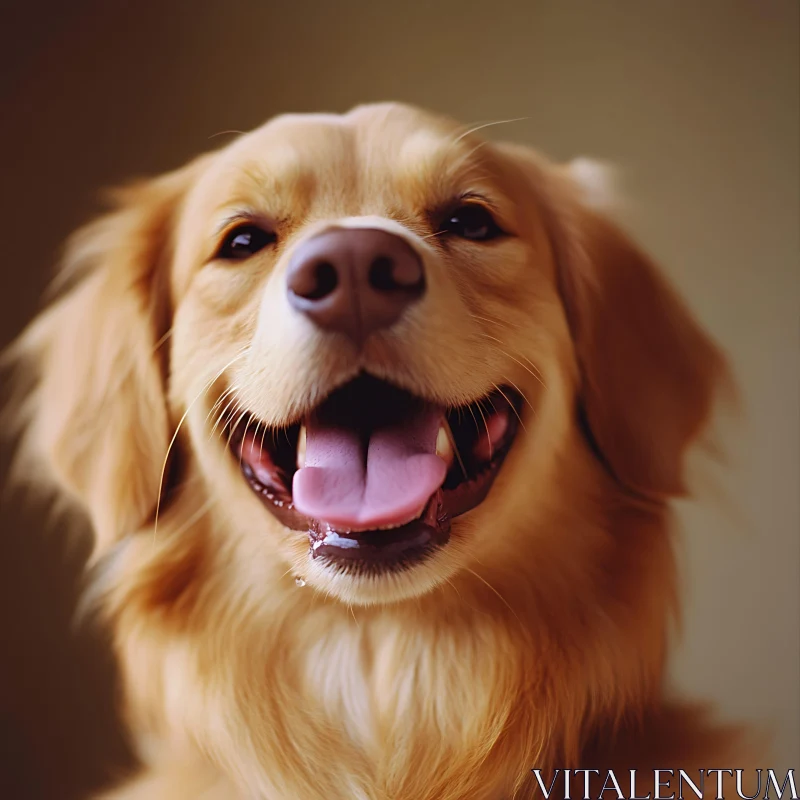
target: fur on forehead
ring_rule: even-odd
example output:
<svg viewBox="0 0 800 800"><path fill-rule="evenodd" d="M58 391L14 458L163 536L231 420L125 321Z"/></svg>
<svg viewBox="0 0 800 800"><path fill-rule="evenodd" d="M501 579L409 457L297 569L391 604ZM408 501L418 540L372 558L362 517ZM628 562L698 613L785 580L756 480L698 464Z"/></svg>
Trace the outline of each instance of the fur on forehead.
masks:
<svg viewBox="0 0 800 800"><path fill-rule="evenodd" d="M390 105L356 109L345 115L314 114L281 116L237 140L218 154L212 167L193 190L189 208L209 213L233 207L256 210L266 206L277 217L301 216L315 204L319 213L334 213L338 216L368 213L403 213L396 203L401 202L416 210L434 208L470 191L490 190L496 176L487 162L488 150L455 123L407 107Z"/></svg>

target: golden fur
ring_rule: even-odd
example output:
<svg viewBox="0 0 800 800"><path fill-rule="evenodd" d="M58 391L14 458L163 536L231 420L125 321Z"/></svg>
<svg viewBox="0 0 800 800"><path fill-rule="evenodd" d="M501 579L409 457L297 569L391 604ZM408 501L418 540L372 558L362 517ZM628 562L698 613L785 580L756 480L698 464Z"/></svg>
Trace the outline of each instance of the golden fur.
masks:
<svg viewBox="0 0 800 800"><path fill-rule="evenodd" d="M399 104L359 107L347 115L286 115L173 173L122 190L112 211L76 235L66 259L67 286L18 341L13 354L35 369L38 385L26 406L25 450L89 516L96 535L93 590L112 628L125 686L125 710L144 762L141 771L105 797L306 800L491 800L534 796L533 767L695 768L729 766L740 753L738 734L665 697L664 674L668 637L678 603L668 502L683 493L685 452L703 431L726 368L722 357L648 259L599 209L580 164L559 167L521 146L490 143L450 122ZM454 523L451 544L414 570L378 578L335 574L309 560L307 538L281 528L246 485L214 424L226 401L248 408L267 424L283 425L361 367L448 405L472 401L500 383L514 384L525 395L524 426L486 502ZM335 219L339 224L381 226L404 235L425 258L429 292L399 325L371 338L359 356L336 345L292 314L281 287L291 249ZM512 236L487 248L467 241L440 244L427 215L463 191L481 192ZM233 267L210 260L225 218L245 209L277 226L278 246Z"/></svg>

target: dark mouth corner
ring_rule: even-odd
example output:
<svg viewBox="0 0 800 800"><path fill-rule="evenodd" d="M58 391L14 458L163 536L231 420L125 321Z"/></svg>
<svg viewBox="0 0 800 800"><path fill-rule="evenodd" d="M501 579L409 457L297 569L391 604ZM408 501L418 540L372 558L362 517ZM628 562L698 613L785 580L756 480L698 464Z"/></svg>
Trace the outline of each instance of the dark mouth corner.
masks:
<svg viewBox="0 0 800 800"><path fill-rule="evenodd" d="M266 426L250 414L227 420L227 440L247 483L273 515L287 528L307 533L311 558L352 574L375 574L406 569L427 558L449 542L451 520L477 507L485 499L519 429L522 398L517 390L504 385L468 405L440 407L380 379L363 374L333 392L304 418L280 428Z"/></svg>

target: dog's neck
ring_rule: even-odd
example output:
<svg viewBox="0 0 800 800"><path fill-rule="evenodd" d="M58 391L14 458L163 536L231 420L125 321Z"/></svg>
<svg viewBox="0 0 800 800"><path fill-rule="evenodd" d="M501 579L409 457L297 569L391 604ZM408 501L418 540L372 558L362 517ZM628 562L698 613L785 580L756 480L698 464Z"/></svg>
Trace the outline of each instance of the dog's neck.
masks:
<svg viewBox="0 0 800 800"><path fill-rule="evenodd" d="M464 573L419 600L383 607L350 607L298 584L282 564L264 565L262 579L270 581L270 605L259 603L246 591L219 582L243 573L235 559L251 557L234 549L211 548L215 523L210 516L194 524L190 543L176 532L189 516L178 507L165 516L157 542L147 535L131 538L118 554L108 601L136 729L152 731L179 749L203 748L221 768L258 796L302 796L311 800L336 784L342 796L373 796L378 785L392 797L441 796L430 788L441 784L443 797L482 797L480 785L509 792L527 769L569 765L580 759L582 732L607 723L640 707L659 691L671 588L671 553L659 519L615 517L615 529L563 527L561 535L601 553L611 538L628 537L629 565L615 562L596 575L572 574L568 563L543 565L536 585L516 583L513 575L496 576L486 569ZM640 686L638 696L619 697L617 686ZM352 784L358 774L370 777L371 787ZM658 564L650 575L632 566ZM209 618L217 621L213 629L196 627Z"/></svg>

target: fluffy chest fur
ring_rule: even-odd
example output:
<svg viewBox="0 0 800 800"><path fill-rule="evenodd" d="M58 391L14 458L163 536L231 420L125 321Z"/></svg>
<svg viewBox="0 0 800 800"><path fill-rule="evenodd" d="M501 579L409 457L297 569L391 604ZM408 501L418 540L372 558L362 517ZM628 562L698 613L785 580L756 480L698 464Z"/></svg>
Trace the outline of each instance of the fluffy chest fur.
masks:
<svg viewBox="0 0 800 800"><path fill-rule="evenodd" d="M208 637L174 627L176 611L190 628L193 613L208 614L212 597L192 596L190 581L168 606L156 606L156 585L130 584L126 601L118 594L116 629L134 728L157 737L181 760L198 751L208 754L221 771L231 776L246 798L363 798L388 800L509 796L533 764L549 764L563 748L555 720L573 710L558 707L553 675L523 656L531 651L531 633L515 611L497 612L501 601L490 592L465 599L456 585L444 586L439 595L440 613L432 616L425 607L394 609L347 608L295 585L291 575L275 576L281 587L272 608L253 613L246 600L219 605L214 615L227 620ZM168 544L155 556L151 542L134 542L125 555L132 576L142 577L142 557L163 567ZM171 576L180 571L180 554L173 551ZM116 589L127 582L118 575Z"/></svg>

